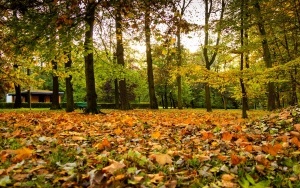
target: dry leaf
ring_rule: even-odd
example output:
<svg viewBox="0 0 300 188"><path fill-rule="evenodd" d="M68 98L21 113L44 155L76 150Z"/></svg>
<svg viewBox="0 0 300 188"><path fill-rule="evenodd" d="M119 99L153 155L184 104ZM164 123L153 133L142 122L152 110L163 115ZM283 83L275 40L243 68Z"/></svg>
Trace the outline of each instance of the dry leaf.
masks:
<svg viewBox="0 0 300 188"><path fill-rule="evenodd" d="M125 167L126 165L122 162L120 162L112 160L111 162L113 162L108 166L103 168L102 170L103 172L107 172L111 174L113 174L117 171Z"/></svg>
<svg viewBox="0 0 300 188"><path fill-rule="evenodd" d="M227 141L231 141L232 137L233 139L233 134L232 134L229 132L224 132L222 135L222 140Z"/></svg>
<svg viewBox="0 0 300 188"><path fill-rule="evenodd" d="M170 155L166 154L153 154L149 156L150 159L154 159L158 164L163 165L168 164L172 164L173 160L172 162L172 157Z"/></svg>
<svg viewBox="0 0 300 188"><path fill-rule="evenodd" d="M295 131L296 129L299 133L300 131L300 124L294 124Z"/></svg>
<svg viewBox="0 0 300 188"><path fill-rule="evenodd" d="M222 176L222 180L227 181L232 181L235 177L233 175L229 174L223 174Z"/></svg>
<svg viewBox="0 0 300 188"><path fill-rule="evenodd" d="M157 174L148 174L148 177L151 179L150 182L155 183L157 183L162 182L164 177L163 174L159 173Z"/></svg>

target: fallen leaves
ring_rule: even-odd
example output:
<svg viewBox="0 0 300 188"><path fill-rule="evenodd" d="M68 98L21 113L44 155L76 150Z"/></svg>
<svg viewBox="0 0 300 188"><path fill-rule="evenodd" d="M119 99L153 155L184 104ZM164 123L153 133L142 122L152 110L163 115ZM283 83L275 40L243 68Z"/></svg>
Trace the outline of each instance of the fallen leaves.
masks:
<svg viewBox="0 0 300 188"><path fill-rule="evenodd" d="M300 130L299 114L291 113L287 110L277 114L260 119L243 120L239 118L240 113L220 111L209 113L198 110L189 111L165 110L154 111L140 110L132 111L108 111L107 115L85 115L77 113L52 112L8 113L1 113L0 126L1 145L0 160L0 185L9 186L25 186L31 183L53 187L107 187L112 186L126 187L130 186L143 187L186 187L191 185L197 187L204 187L275 186L264 177L276 178L277 173L286 179L279 185L287 188L290 184L296 186L296 182L300 180L300 167L297 160L300 155Z"/></svg>

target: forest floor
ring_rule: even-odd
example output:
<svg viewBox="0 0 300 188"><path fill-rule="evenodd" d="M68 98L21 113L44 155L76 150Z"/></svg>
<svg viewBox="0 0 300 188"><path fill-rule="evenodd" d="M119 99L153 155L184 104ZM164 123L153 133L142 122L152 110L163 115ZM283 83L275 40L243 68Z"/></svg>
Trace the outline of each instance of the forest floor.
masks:
<svg viewBox="0 0 300 188"><path fill-rule="evenodd" d="M300 108L293 107L270 113L259 111L249 111L249 118L245 120L240 118L242 112L235 110L216 110L211 113L196 109L176 110L133 110L129 111L103 110L107 115L85 115L79 112L67 113L60 111L0 111L0 187L130 187L164 187L168 188L183 187L288 187L300 187Z"/></svg>

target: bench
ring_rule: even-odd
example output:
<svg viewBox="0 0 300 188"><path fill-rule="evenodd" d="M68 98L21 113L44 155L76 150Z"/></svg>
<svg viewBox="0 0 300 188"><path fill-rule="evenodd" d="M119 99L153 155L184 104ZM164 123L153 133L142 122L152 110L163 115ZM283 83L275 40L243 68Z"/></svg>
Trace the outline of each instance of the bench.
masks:
<svg viewBox="0 0 300 188"><path fill-rule="evenodd" d="M87 102L76 102L75 104L76 108L80 108L79 109L84 111L82 112L85 112L87 107ZM100 112L100 109L101 105L97 105L97 108Z"/></svg>

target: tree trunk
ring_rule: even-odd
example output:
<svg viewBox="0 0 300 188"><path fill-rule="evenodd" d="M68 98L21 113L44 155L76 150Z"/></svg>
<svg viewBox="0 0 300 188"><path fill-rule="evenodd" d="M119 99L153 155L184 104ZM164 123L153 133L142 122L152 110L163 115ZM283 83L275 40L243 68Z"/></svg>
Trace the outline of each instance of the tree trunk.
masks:
<svg viewBox="0 0 300 188"><path fill-rule="evenodd" d="M248 118L247 111L247 107L248 107L247 103L247 101L248 103L246 90L243 78L240 78L240 82L242 95L242 118ZM245 4L244 0L242 0L241 3L241 24L240 37L241 47L243 50L244 46L244 8ZM243 71L244 67L244 52L242 51L240 58L240 68L241 72Z"/></svg>
<svg viewBox="0 0 300 188"><path fill-rule="evenodd" d="M53 85L52 101L51 108L49 109L53 110L62 109L60 108L59 99L59 82L57 74L56 76L57 66L57 62L53 61L52 62L53 71L52 76L53 83L52 87Z"/></svg>
<svg viewBox="0 0 300 188"><path fill-rule="evenodd" d="M206 66L206 70L210 70L211 65L213 64L216 58L217 54L217 50L214 50L214 51L211 57L209 58L208 52L209 38L209 22L210 16L212 12L212 0L204 0L205 8L205 21L204 30L205 34L204 39L204 44L203 53ZM210 88L209 83L206 83L205 86L205 100L207 112L211 112L212 110L211 99ZM223 20L223 17L225 9L225 2L226 1L222 0L222 6L220 16L219 23L220 25ZM217 37L216 41L215 46L218 47L220 41L221 35L221 28L219 28L217 33Z"/></svg>
<svg viewBox="0 0 300 188"><path fill-rule="evenodd" d="M266 33L264 25L264 21L262 15L260 5L258 0L256 0L254 5L256 10L256 14L255 14L257 18L257 23L261 38L262 38L263 57L265 64L267 68L271 68L272 66L272 61L269 47ZM268 85L267 89L268 97L268 107L267 107L269 111L275 110L276 108L275 100L276 96L275 91L275 87L274 82L269 82Z"/></svg>
<svg viewBox="0 0 300 188"><path fill-rule="evenodd" d="M151 44L150 40L151 38L151 33L150 26L151 22L150 17L150 12L149 8L151 8L147 5L146 4L145 19L145 30L146 44L146 48L147 66L147 70L148 84L150 103L150 108L153 109L158 109L158 105L157 100L155 93L154 79L153 72L153 68Z"/></svg>
<svg viewBox="0 0 300 188"><path fill-rule="evenodd" d="M115 90L115 108L118 109L120 108L120 101L119 88L118 79L115 79L114 82L115 88L114 92Z"/></svg>
<svg viewBox="0 0 300 188"><path fill-rule="evenodd" d="M66 90L66 112L73 112L74 110L74 105L73 90L73 86L71 80L72 82L72 75L69 75L69 76L65 78ZM67 72L69 68L70 69L72 65L71 52L68 55L68 61L69 62L65 63L65 68Z"/></svg>
<svg viewBox="0 0 300 188"><path fill-rule="evenodd" d="M180 24L181 20L181 16L179 19L179 23L178 23L176 35L177 37L177 67L179 72L177 74L177 80L178 94L177 92L178 98L178 109L182 109L183 108L182 99L182 77L180 73L180 69L182 65L182 57L181 40L181 26Z"/></svg>
<svg viewBox="0 0 300 188"><path fill-rule="evenodd" d="M164 89L165 105L165 109L168 109L168 97L167 94L168 96L167 89L167 84L165 84Z"/></svg>
<svg viewBox="0 0 300 188"><path fill-rule="evenodd" d="M125 65L124 56L124 52L122 34L122 20L121 9L120 5L117 6L116 15L116 19L115 17L116 25L116 42L117 40L116 49L117 63L121 65L125 68L124 65ZM129 110L130 108L130 106L127 94L126 80L124 77L123 79L119 79L120 98L120 109L123 110Z"/></svg>
<svg viewBox="0 0 300 188"><path fill-rule="evenodd" d="M99 113L98 109L97 108L97 96L95 86L94 68L93 49L93 34L94 24L96 5L95 1L88 1L88 2L85 15L85 20L88 26L88 30L85 33L85 40L84 44L85 54L84 58L85 60L85 67L86 87L86 91L87 107L85 112L95 114Z"/></svg>
<svg viewBox="0 0 300 188"><path fill-rule="evenodd" d="M27 95L28 98L27 103L28 101L28 106L31 110L31 86L29 86L28 93L28 97ZM27 69L27 75L30 76L30 69Z"/></svg>
<svg viewBox="0 0 300 188"><path fill-rule="evenodd" d="M15 84L15 95L16 93L15 97L14 108L21 108L22 106L21 91L21 86L19 84Z"/></svg>

